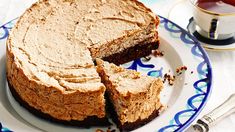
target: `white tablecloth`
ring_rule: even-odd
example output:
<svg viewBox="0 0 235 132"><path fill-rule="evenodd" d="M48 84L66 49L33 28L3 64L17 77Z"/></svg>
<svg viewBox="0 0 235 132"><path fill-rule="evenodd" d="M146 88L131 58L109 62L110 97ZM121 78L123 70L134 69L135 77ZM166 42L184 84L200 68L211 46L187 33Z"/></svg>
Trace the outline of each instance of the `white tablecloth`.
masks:
<svg viewBox="0 0 235 132"><path fill-rule="evenodd" d="M235 51L207 51L212 64L213 76L213 80L212 93L210 98L207 104L199 116L199 118L213 109L220 104L233 93L235 92ZM144 0L149 2L148 6L156 13L168 18L182 27L186 28L189 18L192 17L192 13L191 6L188 0ZM36 0L0 0L0 25L9 21L21 15L27 7L28 7ZM220 131L227 132L231 132L235 131L235 113L226 118L220 121L220 122L210 129L210 132L216 132Z"/></svg>

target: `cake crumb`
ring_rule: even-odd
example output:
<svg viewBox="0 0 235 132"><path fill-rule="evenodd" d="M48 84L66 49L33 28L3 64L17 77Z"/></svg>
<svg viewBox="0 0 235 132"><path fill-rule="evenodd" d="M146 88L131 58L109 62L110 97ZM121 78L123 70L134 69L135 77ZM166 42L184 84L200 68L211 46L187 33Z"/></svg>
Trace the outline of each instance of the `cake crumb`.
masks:
<svg viewBox="0 0 235 132"><path fill-rule="evenodd" d="M164 56L164 51L156 50L155 51L154 49L153 54L155 57L160 57Z"/></svg>
<svg viewBox="0 0 235 132"><path fill-rule="evenodd" d="M106 131L107 132L115 132L117 130L115 129L111 129L111 127L110 125Z"/></svg>
<svg viewBox="0 0 235 132"><path fill-rule="evenodd" d="M106 132L115 132L117 130L114 129L110 130L109 128Z"/></svg>
<svg viewBox="0 0 235 132"><path fill-rule="evenodd" d="M109 129L107 130L105 131L107 132L111 132L111 130Z"/></svg>
<svg viewBox="0 0 235 132"><path fill-rule="evenodd" d="M173 81L171 80L169 80L169 85L173 85Z"/></svg>
<svg viewBox="0 0 235 132"><path fill-rule="evenodd" d="M179 66L181 67L176 68L176 72L178 76L179 75L183 73L183 71L186 71L187 69L187 67L185 66Z"/></svg>
<svg viewBox="0 0 235 132"><path fill-rule="evenodd" d="M191 71L191 74L193 74L193 71Z"/></svg>
<svg viewBox="0 0 235 132"><path fill-rule="evenodd" d="M140 78L140 72L135 72L133 75L132 79L136 79Z"/></svg>
<svg viewBox="0 0 235 132"><path fill-rule="evenodd" d="M143 61L145 61L145 62L150 60L151 58L151 56L145 56L144 58L143 56Z"/></svg>
<svg viewBox="0 0 235 132"><path fill-rule="evenodd" d="M164 84L167 80L168 82L168 84L172 86L173 85L175 80L175 76L173 74L173 76L169 74L165 73L163 78L164 78L163 82Z"/></svg>
<svg viewBox="0 0 235 132"><path fill-rule="evenodd" d="M111 65L111 69L112 67L114 69L114 73L117 73L125 71L124 70L124 68L115 66L116 65Z"/></svg>
<svg viewBox="0 0 235 132"><path fill-rule="evenodd" d="M165 110L170 106L167 105L162 105L159 109L159 113L163 112Z"/></svg>
<svg viewBox="0 0 235 132"><path fill-rule="evenodd" d="M100 129L96 129L96 132L104 132L104 131Z"/></svg>

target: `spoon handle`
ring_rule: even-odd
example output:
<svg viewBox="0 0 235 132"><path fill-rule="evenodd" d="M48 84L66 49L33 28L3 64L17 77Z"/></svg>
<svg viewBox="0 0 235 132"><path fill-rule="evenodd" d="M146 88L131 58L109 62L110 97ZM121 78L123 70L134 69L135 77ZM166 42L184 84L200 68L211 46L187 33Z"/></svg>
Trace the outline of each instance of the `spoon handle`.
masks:
<svg viewBox="0 0 235 132"><path fill-rule="evenodd" d="M226 101L217 107L209 113L205 115L200 119L197 122L193 127L194 129L199 131L201 132L205 132L209 131L209 128L221 119L229 115L234 112L235 112L235 94L232 94Z"/></svg>

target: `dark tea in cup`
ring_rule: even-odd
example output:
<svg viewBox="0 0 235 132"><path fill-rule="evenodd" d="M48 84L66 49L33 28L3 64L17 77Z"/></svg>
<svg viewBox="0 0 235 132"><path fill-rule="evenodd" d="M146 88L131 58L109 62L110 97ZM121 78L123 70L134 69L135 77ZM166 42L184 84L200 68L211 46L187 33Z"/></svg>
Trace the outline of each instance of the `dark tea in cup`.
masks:
<svg viewBox="0 0 235 132"><path fill-rule="evenodd" d="M205 10L206 10L220 14L222 14L235 13L235 0L197 0L196 5L201 8Z"/></svg>
<svg viewBox="0 0 235 132"><path fill-rule="evenodd" d="M210 39L217 40L224 40L235 37L235 0L190 0L193 6L193 18L196 26L195 27L196 31L202 36Z"/></svg>

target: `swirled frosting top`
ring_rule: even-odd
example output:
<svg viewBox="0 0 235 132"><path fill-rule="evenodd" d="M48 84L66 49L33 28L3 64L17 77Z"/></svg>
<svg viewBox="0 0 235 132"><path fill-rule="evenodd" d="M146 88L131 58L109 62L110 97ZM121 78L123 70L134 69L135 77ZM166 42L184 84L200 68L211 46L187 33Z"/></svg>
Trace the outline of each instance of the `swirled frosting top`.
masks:
<svg viewBox="0 0 235 132"><path fill-rule="evenodd" d="M14 55L14 59L17 63L18 67L22 68L24 72L30 79L35 80L46 85L56 86L63 91L68 92L76 90L84 91L91 90L95 90L99 89L99 86L103 86L97 73L91 57L90 51L88 49L90 46L99 45L106 43L129 34L129 33L137 31L149 24L151 20L155 17L150 11L139 3L133 0L54 0L44 0L35 4L25 12L25 13L19 20L17 24L14 28L8 40L8 51Z"/></svg>

